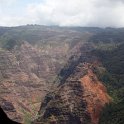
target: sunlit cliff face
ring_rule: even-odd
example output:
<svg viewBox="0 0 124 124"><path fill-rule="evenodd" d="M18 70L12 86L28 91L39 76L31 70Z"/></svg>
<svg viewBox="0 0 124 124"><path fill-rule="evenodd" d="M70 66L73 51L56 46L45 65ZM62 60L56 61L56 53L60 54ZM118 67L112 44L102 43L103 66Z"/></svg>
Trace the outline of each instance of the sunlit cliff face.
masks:
<svg viewBox="0 0 124 124"><path fill-rule="evenodd" d="M90 68L89 70L88 68L88 72L87 75L86 75L80 79L81 83L82 87L83 85L84 90L83 99L85 99L87 103L87 110L90 115L91 118L91 122L94 124L98 124L99 120L100 114L102 110L105 105L106 104L110 102L110 97L108 95L105 87L102 83L102 82L99 81L97 77Z"/></svg>
<svg viewBox="0 0 124 124"><path fill-rule="evenodd" d="M50 95L50 94L46 96L46 98L42 104L41 103L41 108L40 113L42 116L38 119L42 122L43 119L48 120L49 123L52 123L54 121L58 124L62 123L69 124L88 124L86 123L93 124L98 124L99 122L100 115L105 105L111 102L111 99L107 93L105 86L102 83L97 77L95 73L93 71L92 64L88 63L82 63L83 66L81 66L77 65L75 69L73 74L68 77L64 83L59 86L54 93ZM54 120L50 119L54 116Z"/></svg>

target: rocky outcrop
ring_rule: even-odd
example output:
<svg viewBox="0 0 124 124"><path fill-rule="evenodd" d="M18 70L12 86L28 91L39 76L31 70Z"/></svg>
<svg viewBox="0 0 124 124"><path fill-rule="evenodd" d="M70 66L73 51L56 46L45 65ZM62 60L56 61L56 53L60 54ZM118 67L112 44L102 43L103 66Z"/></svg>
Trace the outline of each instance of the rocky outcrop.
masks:
<svg viewBox="0 0 124 124"><path fill-rule="evenodd" d="M82 123L89 122L98 123L99 114L105 104L108 103L109 99L106 92L104 87L93 72L93 68L89 67L98 59L90 53L93 48L92 42L87 42L90 38L95 32L90 31L90 29L71 28L67 28L38 26L23 26L21 27L10 28L1 34L0 41L0 104L4 110L10 118L19 122L23 122L24 118L28 116L30 120L35 116L40 107L41 102L42 104L40 111L41 116L40 120L44 121L57 119L56 123L78 123ZM97 111L95 105L99 106ZM100 96L104 101L103 103L100 98ZM92 80L92 76L94 79L94 83ZM89 63L88 65L85 63Z"/></svg>
<svg viewBox="0 0 124 124"><path fill-rule="evenodd" d="M0 105L6 106L5 100L12 105L15 111L10 112L11 110L6 111L9 117L14 120L23 121L27 114L30 115L30 120L37 112L39 108L40 104L44 98L45 95L52 90L54 90L53 82L56 81L57 74L58 74L65 64L70 56L77 53L80 47L83 43L87 41L92 34L87 32L89 29L86 31L79 31L75 28L70 28L54 26L26 25L28 26L10 27L0 27L0 98L3 100L0 100ZM18 120L17 118L18 114L19 115Z"/></svg>
<svg viewBox="0 0 124 124"><path fill-rule="evenodd" d="M1 100L0 101L0 105L3 106L3 110L7 113L10 118L19 122L23 122L25 116L30 115L30 119L36 114L40 106L40 104L45 95L50 91L52 83L63 64L61 61L62 53L59 60L59 58L58 54L54 54L53 56L48 54L48 55L44 54L40 49L32 45L25 41L24 41L19 45L15 45L14 48L10 51L2 49L0 51L0 96Z"/></svg>
<svg viewBox="0 0 124 124"><path fill-rule="evenodd" d="M100 116L101 113L103 108L104 108L105 104L108 104L110 101L110 97L108 96L105 86L101 83L103 82L100 82L95 74L94 74L92 69L88 69L88 71L86 75L80 79L81 84L84 88L83 100L84 99L85 99L87 104L87 111L90 115L91 121L93 124L98 124Z"/></svg>
<svg viewBox="0 0 124 124"><path fill-rule="evenodd" d="M41 107L39 113L40 117L33 123L43 123L43 124L47 123L52 124L52 123L57 124L98 124L99 120L100 114L105 105L106 104L107 104L111 101L109 96L108 95L105 87L101 81L99 81L99 80L94 72L94 68L95 68L101 64L97 59L95 56L94 56L89 52L84 50L81 54L82 55L76 58L77 59L72 59L71 64L67 65L69 67L65 67L65 69L61 72L60 73L59 78L61 75L60 83L58 87L57 87L55 91L47 95L46 96L43 103L42 102ZM86 47L85 45L84 48Z"/></svg>
<svg viewBox="0 0 124 124"><path fill-rule="evenodd" d="M34 73L29 70L26 62L29 60L23 57L23 60L20 57L18 58L17 54L19 55L23 54L24 55L21 51L19 53L15 54L16 51L10 52L11 51L1 50L0 53L0 80L1 78L0 85L0 95L1 101L0 99L0 104L3 108L3 109L8 115L11 119L21 122L23 121L25 115L24 112L25 110L25 113L28 112L32 114L34 114L34 111L37 111L38 109L37 107L40 105L41 99L45 94L47 92L44 90L50 86L46 85L45 86L45 81L41 78L40 78ZM32 107L35 106L37 106L33 108L36 109L32 111ZM38 95L42 93L42 96L40 96ZM20 58L22 61L18 60ZM28 53L29 55L32 53ZM21 66L23 65L24 67ZM32 52L33 54L33 51Z"/></svg>

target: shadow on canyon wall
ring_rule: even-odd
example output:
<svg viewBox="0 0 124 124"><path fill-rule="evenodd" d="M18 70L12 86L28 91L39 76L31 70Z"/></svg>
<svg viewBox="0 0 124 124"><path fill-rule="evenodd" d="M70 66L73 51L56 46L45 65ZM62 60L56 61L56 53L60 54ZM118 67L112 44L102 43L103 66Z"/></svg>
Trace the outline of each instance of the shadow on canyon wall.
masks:
<svg viewBox="0 0 124 124"><path fill-rule="evenodd" d="M6 113L5 113L1 107L0 108L0 124L22 124L14 121L13 121L7 117Z"/></svg>

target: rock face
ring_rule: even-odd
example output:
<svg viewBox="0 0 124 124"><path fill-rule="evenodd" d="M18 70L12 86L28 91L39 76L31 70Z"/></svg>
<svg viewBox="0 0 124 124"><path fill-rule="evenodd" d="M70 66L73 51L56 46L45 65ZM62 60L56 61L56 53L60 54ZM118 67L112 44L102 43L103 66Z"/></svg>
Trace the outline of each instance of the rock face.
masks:
<svg viewBox="0 0 124 124"><path fill-rule="evenodd" d="M84 31L79 31L76 29L55 27L43 26L19 26L21 27L5 28L0 27L0 104L9 117L14 120L19 122L23 122L27 117L31 120L36 114L40 107L40 105L46 94L54 90L54 82L58 81L56 77L67 61L70 56L75 54L79 52L80 46L86 42L93 33L88 33Z"/></svg>
<svg viewBox="0 0 124 124"><path fill-rule="evenodd" d="M52 83L63 64L60 60L64 55L63 51L58 50L61 52L55 54L56 49L51 52L50 55L45 53L45 55L42 50L32 45L25 41L19 45L15 46L11 51L1 49L0 52L0 100L0 104L9 117L14 120L19 122L23 122L24 118L29 114L31 119L37 112L40 106L40 104L45 95L50 91ZM57 56L60 54L62 56ZM51 53L54 52L54 54ZM62 54L59 53L62 52Z"/></svg>
<svg viewBox="0 0 124 124"><path fill-rule="evenodd" d="M99 120L100 114L101 113L103 108L105 105L106 104L110 102L110 99L108 95L105 87L102 83L102 82L99 81L97 77L93 72L92 69L88 69L88 73L83 77L80 80L81 84L84 88L84 92L83 97L86 101L87 105L87 110L90 115L91 121L94 124L98 124Z"/></svg>
<svg viewBox="0 0 124 124"><path fill-rule="evenodd" d="M16 121L20 122L24 122L25 118L29 117L30 120L34 119L35 116L41 105L40 114L40 123L46 123L71 124L90 123L97 124L99 120L99 115L104 105L110 101L105 88L99 80L94 72L94 68L99 65L97 58L90 53L92 49L94 49L93 45L89 40L91 36L102 29L90 29L86 28L82 29L78 28L68 28L37 26L21 26L23 27L8 28L1 34L0 39L0 105L10 118Z"/></svg>
<svg viewBox="0 0 124 124"><path fill-rule="evenodd" d="M107 93L105 86L99 80L94 72L94 69L98 66L100 66L100 63L95 56L94 56L86 49L87 45L86 45L81 48L83 51L80 56L79 56L75 59L71 59L71 64L67 65L69 67L65 67L59 76L61 76L60 83L59 85L53 93L47 94L41 106L39 113L40 117L33 123L43 123L43 124L47 123L52 124L52 123L57 124L98 124L100 114L104 106L110 102L110 98ZM69 73L68 74L68 75L65 74Z"/></svg>

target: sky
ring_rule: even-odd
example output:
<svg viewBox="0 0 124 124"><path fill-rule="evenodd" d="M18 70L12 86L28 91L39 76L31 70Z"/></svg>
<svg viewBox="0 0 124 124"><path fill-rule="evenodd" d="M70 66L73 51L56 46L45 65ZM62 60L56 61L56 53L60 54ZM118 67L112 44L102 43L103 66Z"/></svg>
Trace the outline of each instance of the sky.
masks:
<svg viewBox="0 0 124 124"><path fill-rule="evenodd" d="M14 26L30 24L50 25L67 26L78 26L107 27L124 27L124 0L0 0L0 26Z"/></svg>

